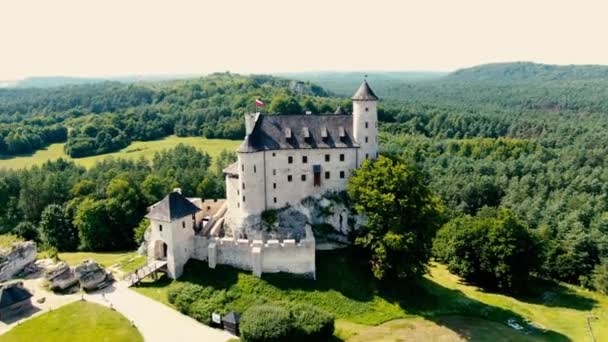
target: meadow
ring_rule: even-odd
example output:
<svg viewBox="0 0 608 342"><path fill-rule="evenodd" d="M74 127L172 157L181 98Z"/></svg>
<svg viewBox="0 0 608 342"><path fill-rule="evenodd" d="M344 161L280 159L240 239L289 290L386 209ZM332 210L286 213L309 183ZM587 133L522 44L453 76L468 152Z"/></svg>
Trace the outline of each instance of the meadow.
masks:
<svg viewBox="0 0 608 342"><path fill-rule="evenodd" d="M242 312L255 303L262 301L281 301L309 303L333 314L337 319L336 337L345 340L379 340L399 336L418 336L423 339L433 339L489 341L503 340L520 341L578 341L591 339L587 320L590 316L591 327L597 341L608 341L608 297L573 286L536 279L531 282L528 293L516 297L496 293L486 292L474 286L464 283L442 265L434 263L425 277L416 281L401 283L395 286L385 286L375 281L367 269L366 265L348 251L318 252L317 259L317 280L297 279L287 274L268 274L259 279L246 272L223 266L211 270L202 262L191 261L187 266L183 277L175 282L165 278L155 282L151 279L133 290L169 305L167 294L170 288L186 283L193 283L212 288L216 291L225 291L227 298L231 298L224 309ZM516 331L506 324L511 318L524 327L524 332Z"/></svg>
<svg viewBox="0 0 608 342"><path fill-rule="evenodd" d="M123 316L115 311L98 304L78 301L26 321L12 329L0 337L0 341L5 342L34 341L61 342L69 340L74 341L89 341L136 342L143 341L143 338L136 328Z"/></svg>
<svg viewBox="0 0 608 342"><path fill-rule="evenodd" d="M128 146L116 152L81 158L72 158L65 153L64 149L65 143L58 143L49 145L46 149L39 150L30 155L14 156L0 156L0 169L20 169L42 164L50 160L55 160L61 158L72 161L86 168L90 168L97 162L106 158L120 158L134 160L139 159L143 157L149 159L153 157L154 153L173 148L179 144L189 145L208 153L211 157L215 157L223 150L235 150L241 142L240 140L216 139L208 139L200 137L178 137L173 135L159 140L149 141L135 141Z"/></svg>

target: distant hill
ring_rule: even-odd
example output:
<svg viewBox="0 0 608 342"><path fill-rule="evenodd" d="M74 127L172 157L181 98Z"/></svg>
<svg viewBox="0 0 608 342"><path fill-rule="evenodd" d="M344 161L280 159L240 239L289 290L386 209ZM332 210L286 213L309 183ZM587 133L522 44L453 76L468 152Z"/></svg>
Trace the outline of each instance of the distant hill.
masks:
<svg viewBox="0 0 608 342"><path fill-rule="evenodd" d="M494 81L498 82L511 81L569 81L592 80L601 80L608 81L608 66L598 65L551 65L528 62L512 62L510 63L502 63L486 64L458 70L448 75L446 79L450 80L469 81Z"/></svg>
<svg viewBox="0 0 608 342"><path fill-rule="evenodd" d="M351 96L353 91L357 89L366 75L375 92L381 97L385 97L390 94L392 88L405 84L423 81L438 79L448 74L442 72L410 71L405 72L318 72L290 73L276 74L276 76L303 81L308 81L318 85L338 95L345 96Z"/></svg>
<svg viewBox="0 0 608 342"><path fill-rule="evenodd" d="M201 76L199 75L145 75L141 76L135 75L129 76L122 76L99 78L69 77L60 76L42 77L29 77L21 80L5 81L0 81L0 88L49 88L65 86L94 84L111 81L116 82L129 83L142 82L151 82L173 80L193 78Z"/></svg>

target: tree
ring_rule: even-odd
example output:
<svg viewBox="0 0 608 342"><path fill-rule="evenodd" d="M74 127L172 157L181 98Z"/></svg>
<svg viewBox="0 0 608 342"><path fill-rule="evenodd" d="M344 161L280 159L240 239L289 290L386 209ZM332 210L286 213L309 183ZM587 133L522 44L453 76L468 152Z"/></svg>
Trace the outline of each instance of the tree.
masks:
<svg viewBox="0 0 608 342"><path fill-rule="evenodd" d="M89 198L85 198L77 207L74 219L74 224L78 229L80 240L80 247L84 250L109 250L111 245L111 240L115 238L111 235L112 230L107 221L107 211L104 201L99 201Z"/></svg>
<svg viewBox="0 0 608 342"><path fill-rule="evenodd" d="M78 232L70 221L63 206L55 204L51 204L44 209L41 215L40 224L40 238L43 243L60 251L72 251L76 249L78 245Z"/></svg>
<svg viewBox="0 0 608 342"><path fill-rule="evenodd" d="M26 240L34 240L34 241L38 240L38 230L36 226L32 223L28 221L22 221L24 222L20 222L15 228L15 231L14 231L16 235L21 237Z"/></svg>
<svg viewBox="0 0 608 342"><path fill-rule="evenodd" d="M400 159L381 156L377 161L366 160L348 181L348 194L353 200L355 209L366 216L367 221L356 239L356 244L368 250L371 255L371 264L374 275L379 279L416 277L426 272L428 261L431 255L432 240L442 220L442 208L427 187L420 171L412 165L407 164Z"/></svg>
<svg viewBox="0 0 608 342"><path fill-rule="evenodd" d="M155 203L164 197L168 191L166 183L159 177L152 174L148 175L142 184L141 189L147 203L151 204Z"/></svg>
<svg viewBox="0 0 608 342"><path fill-rule="evenodd" d="M525 226L509 211L505 209L499 210L491 208L483 208L475 218L467 215L453 219L440 229L434 243L434 254L441 261L446 263L450 271L462 277L467 281L487 287L515 293L525 288L530 272L537 266L537 246L533 237Z"/></svg>
<svg viewBox="0 0 608 342"><path fill-rule="evenodd" d="M593 272L592 277L592 283L595 290L608 296L608 260L605 260L604 262L596 266Z"/></svg>

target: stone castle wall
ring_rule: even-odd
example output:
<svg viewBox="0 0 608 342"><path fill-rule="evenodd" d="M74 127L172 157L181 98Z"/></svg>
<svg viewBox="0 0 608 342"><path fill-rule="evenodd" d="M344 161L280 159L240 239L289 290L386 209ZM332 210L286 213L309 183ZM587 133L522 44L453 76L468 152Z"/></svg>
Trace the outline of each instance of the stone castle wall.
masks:
<svg viewBox="0 0 608 342"><path fill-rule="evenodd" d="M314 278L315 274L315 242L311 228L307 226L307 237L299 242L291 239L281 240L269 240L265 242L261 240L253 240L225 238L194 236L194 246L192 258L208 262L209 266L214 269L216 265L227 265L246 270L251 270L257 277L264 273L286 272Z"/></svg>

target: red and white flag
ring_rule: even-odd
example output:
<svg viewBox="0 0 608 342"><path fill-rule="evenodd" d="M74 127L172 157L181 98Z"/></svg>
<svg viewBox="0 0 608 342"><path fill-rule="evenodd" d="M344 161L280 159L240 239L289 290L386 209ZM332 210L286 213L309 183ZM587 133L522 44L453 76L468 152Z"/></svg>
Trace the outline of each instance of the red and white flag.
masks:
<svg viewBox="0 0 608 342"><path fill-rule="evenodd" d="M258 107L263 107L266 105L263 102L257 99L255 101L255 105Z"/></svg>

